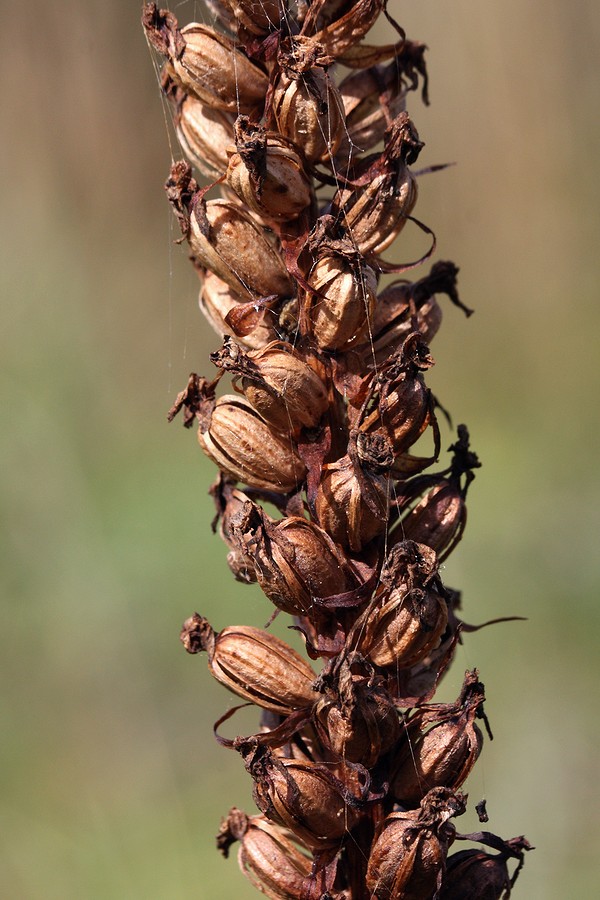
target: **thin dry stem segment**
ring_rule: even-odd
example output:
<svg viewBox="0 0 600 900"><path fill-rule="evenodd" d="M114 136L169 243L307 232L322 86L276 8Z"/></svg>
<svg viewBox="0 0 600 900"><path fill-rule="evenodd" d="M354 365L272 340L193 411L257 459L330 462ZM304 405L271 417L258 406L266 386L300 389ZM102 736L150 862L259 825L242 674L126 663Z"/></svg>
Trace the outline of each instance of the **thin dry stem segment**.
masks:
<svg viewBox="0 0 600 900"><path fill-rule="evenodd" d="M210 24L180 24L172 13L145 3L142 19L149 43L162 61L162 82L184 158L173 164L165 189L200 280L200 308L223 342L211 355L212 381L193 373L169 413L196 427L199 445L220 471L211 491L218 511L214 526L227 546L229 568L240 583L258 583L265 596L265 613L289 615L310 659L321 662L319 674L304 656L265 629L230 624L217 631L197 612L184 623L181 638L188 653L206 653L211 676L261 713L255 734L219 741L239 753L253 784L257 816L232 809L221 825L217 843L224 856L237 841L241 869L258 891L277 900L490 900L509 896L530 844L522 836L505 841L488 831L461 835L452 820L464 813L468 798L460 791L483 749L484 689L476 670L467 673L456 703L434 703L435 692L467 627L457 616L461 596L441 582L440 563L455 549L465 530L467 490L480 463L461 424L447 464L439 463L445 421L425 379L434 362L429 345L441 326L444 294L468 316L456 290L458 268L450 261L435 261L427 274L380 284L382 273L402 275L431 256L436 242L430 228L413 217L419 180L413 168L424 146L407 109L417 89L428 103L425 44L408 39L383 0L208 0ZM433 242L421 259L401 266L382 257L406 227L416 224ZM387 18L392 42L378 48L366 36L381 15ZM449 852L453 844L471 840L491 849L472 848ZM481 821L488 821L484 801L477 805ZM211 181L201 188L193 170Z"/></svg>

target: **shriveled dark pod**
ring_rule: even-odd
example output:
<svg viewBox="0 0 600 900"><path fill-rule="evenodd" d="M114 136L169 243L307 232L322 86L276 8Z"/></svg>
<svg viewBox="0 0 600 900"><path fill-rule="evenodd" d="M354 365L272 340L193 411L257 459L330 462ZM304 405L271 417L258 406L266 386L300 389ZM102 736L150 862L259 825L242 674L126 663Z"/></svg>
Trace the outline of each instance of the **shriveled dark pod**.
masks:
<svg viewBox="0 0 600 900"><path fill-rule="evenodd" d="M282 830L263 816L248 816L234 808L222 823L217 838L217 846L226 858L232 843L239 841L238 861L241 870L255 888L268 897L277 900L297 900L301 898L305 880L310 876L312 861L309 856L301 852L284 834Z"/></svg>
<svg viewBox="0 0 600 900"><path fill-rule="evenodd" d="M395 456L403 454L414 444L433 418L433 407L431 393L424 382L422 373L426 371L433 365L434 361L419 332L412 332L406 338L397 354L389 358L379 371L373 375L370 388L358 421L358 431L367 434L383 433L390 440Z"/></svg>
<svg viewBox="0 0 600 900"><path fill-rule="evenodd" d="M423 900L437 897L442 883L447 852L454 839L455 829L449 822L450 818L464 813L467 799L442 787L431 791L425 796L418 810L391 813L385 820L381 831L371 850L367 872L366 883L373 900Z"/></svg>
<svg viewBox="0 0 600 900"><path fill-rule="evenodd" d="M146 3L142 19L148 39L154 48L168 59L174 79L186 90L194 94L206 104L235 113L248 113L259 108L263 104L268 84L268 76L244 54L230 38L205 25L192 23L179 30L176 17L167 10L158 10L156 3Z"/></svg>
<svg viewBox="0 0 600 900"><path fill-rule="evenodd" d="M384 153L363 160L352 180L358 186L354 189L343 187L333 196L332 211L351 235L357 249L367 258L381 253L393 242L404 226L417 200L417 183L408 166L416 160L423 145L419 140L416 130L406 113L401 113L390 127L389 134Z"/></svg>
<svg viewBox="0 0 600 900"><path fill-rule="evenodd" d="M186 650L193 655L202 651L207 652L209 669L214 678L238 696L261 707L285 715L313 704L315 697L312 685L316 675L307 662L286 643L269 632L249 626L228 626L220 632L215 632L205 618L196 613L183 624L180 638Z"/></svg>
<svg viewBox="0 0 600 900"><path fill-rule="evenodd" d="M389 552L382 570L380 587L374 598L356 623L348 640L348 645L354 647L374 665L395 670L411 667L427 656L439 643L448 621L446 596L438 574L438 563L436 555L429 547L408 541L397 545Z"/></svg>
<svg viewBox="0 0 600 900"><path fill-rule="evenodd" d="M249 531L245 541L246 552L253 560L258 581L268 598L280 609L293 615L303 615L313 619L315 612L315 599L328 597L345 592L357 584L348 561L340 547L336 545L328 533L316 524L298 516L286 517L276 522L256 508L256 516L253 528Z"/></svg>
<svg viewBox="0 0 600 900"><path fill-rule="evenodd" d="M234 483L222 474L211 488L210 492L214 499L217 510L217 515L212 525L214 532L218 528L219 535L229 548L227 562L236 579L243 583L255 583L257 579L253 561L243 549L243 536L247 530L250 512L253 508L252 502L242 491L234 487Z"/></svg>
<svg viewBox="0 0 600 900"><path fill-rule="evenodd" d="M316 682L323 695L316 705L314 716L321 739L341 759L361 764L368 768L374 766L380 756L396 743L400 734L400 727L398 713L392 699L382 685L377 683L373 670L359 654L351 654L343 657L330 677L322 677Z"/></svg>
<svg viewBox="0 0 600 900"><path fill-rule="evenodd" d="M407 336L413 331L418 330L423 337L424 342L428 345L436 334L442 322L442 310L438 299L441 294L446 293L453 304L461 308L467 316L473 312L461 302L456 289L458 269L451 261L439 261L434 263L428 275L413 283L403 280L392 283L378 294L372 325L372 341L363 352L374 353L377 363L381 364L386 358L399 349Z"/></svg>
<svg viewBox="0 0 600 900"><path fill-rule="evenodd" d="M454 704L438 704L430 708L424 706L417 709L409 716L404 737L394 754L391 767L390 794L399 802L406 806L416 805L431 788L444 787L455 790L462 786L479 757L483 743L483 736L474 719L483 716L484 686L478 679L477 669L467 673L460 696Z"/></svg>
<svg viewBox="0 0 600 900"><path fill-rule="evenodd" d="M237 747L254 782L253 797L258 807L268 819L290 830L296 839L312 850L322 850L328 847L338 847L342 839L357 821L361 804L359 798L353 796L325 765L276 757L269 748L250 742L242 742Z"/></svg>
<svg viewBox="0 0 600 900"><path fill-rule="evenodd" d="M501 852L492 854L481 849L469 849L450 855L447 860L447 865L440 900L507 900L517 878L524 861L524 852L533 848L523 836L504 841L494 836L494 840L488 842ZM518 864L512 876L509 874L508 859L516 860ZM469 836L473 839L488 837L482 836Z"/></svg>
<svg viewBox="0 0 600 900"><path fill-rule="evenodd" d="M439 477L429 491L418 504L393 527L390 533L391 542L408 539L426 544L436 551L440 562L446 559L461 539L466 523L467 511L465 498L469 485L475 476L473 470L481 465L476 455L469 448L469 435L466 426L460 425L458 429L458 441L449 448L455 454L448 473Z"/></svg>
<svg viewBox="0 0 600 900"><path fill-rule="evenodd" d="M336 542L358 552L374 538L385 532L388 517L389 481L388 473L393 463L393 453L389 441L380 434L372 435L354 433L351 437L348 454L338 461L324 465L316 497L315 509L321 527L331 535Z"/></svg>
<svg viewBox="0 0 600 900"><path fill-rule="evenodd" d="M329 406L328 392L324 384L305 358L288 343L280 341L271 342L262 349L245 354L235 341L226 340L222 349L212 354L211 359L215 365L234 374L234 384L240 382L244 395L261 417L280 432L290 431L296 436L302 428L316 428Z"/></svg>

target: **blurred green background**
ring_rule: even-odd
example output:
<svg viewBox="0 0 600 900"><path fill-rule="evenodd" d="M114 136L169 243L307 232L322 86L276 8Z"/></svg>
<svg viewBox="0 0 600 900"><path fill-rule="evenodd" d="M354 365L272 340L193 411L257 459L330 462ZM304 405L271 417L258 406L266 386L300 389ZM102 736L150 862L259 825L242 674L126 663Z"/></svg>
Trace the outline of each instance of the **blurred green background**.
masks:
<svg viewBox="0 0 600 900"><path fill-rule="evenodd" d="M260 591L233 583L223 548L208 526L213 512L206 493L214 472L179 423L167 427L165 413L190 371L208 372L207 354L218 343L197 312L196 281L180 247L161 187L171 161L163 110L135 2L57 0L3 5L2 323L1 331L3 427L0 434L2 503L2 759L0 880L3 896L17 900L249 898L257 895L212 845L220 817L234 803L251 810L249 781L236 755L215 746L211 724L234 700L210 681L204 659L187 657L177 641L180 622L196 608L220 628L229 623L264 624L270 611ZM432 346L437 363L430 382L457 422L466 421L484 465L470 491L467 537L446 566L444 581L462 589L467 621L520 613L529 619L468 635L440 698L454 697L466 667L479 666L496 740L487 744L468 786L473 802L487 796L491 828L505 837L525 833L534 845L515 894L533 900L597 896L598 797L598 561L600 482L597 472L600 307L597 298L600 13L593 1L413 2L389 4L411 37L428 43L432 105L426 110L414 95L409 108L426 146L419 164L457 162L457 166L422 179L418 215L437 231L440 257L458 262L462 299L477 311L470 320L446 306L444 327ZM202 5L183 1L172 7L183 23L203 15ZM478 827L471 812L460 824L464 831Z"/></svg>

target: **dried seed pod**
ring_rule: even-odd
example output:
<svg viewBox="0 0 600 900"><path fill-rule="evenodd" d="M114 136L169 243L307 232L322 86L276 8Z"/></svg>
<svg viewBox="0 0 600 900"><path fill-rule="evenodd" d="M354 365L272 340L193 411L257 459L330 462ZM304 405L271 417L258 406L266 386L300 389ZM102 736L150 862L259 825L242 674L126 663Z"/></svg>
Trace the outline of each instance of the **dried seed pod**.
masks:
<svg viewBox="0 0 600 900"><path fill-rule="evenodd" d="M330 159L336 154L344 132L344 109L338 89L322 68L314 66L312 55L307 55L303 46L292 46L290 53L284 57L280 56L281 71L275 83L273 93L273 110L279 131L301 149L307 162L314 163Z"/></svg>
<svg viewBox="0 0 600 900"><path fill-rule="evenodd" d="M475 670L466 674L462 690L456 703L438 705L430 709L426 706L417 709L409 719L404 739L394 755L390 785L390 794L399 802L406 806L418 804L426 792L435 787L445 787L455 790L462 786L476 762L483 746L483 736L474 719L483 716L484 686L478 679L478 674Z"/></svg>
<svg viewBox="0 0 600 900"><path fill-rule="evenodd" d="M506 859L500 854L490 854L481 850L466 850L448 857L444 884L440 896L441 900L497 900L510 895L510 879Z"/></svg>
<svg viewBox="0 0 600 900"><path fill-rule="evenodd" d="M222 350L211 354L211 360L217 366L233 373L240 382L246 398L266 422L281 432L291 431L296 436L302 428L313 428L317 426L328 407L328 395L324 384L302 355L295 350L291 344L279 341L270 343L262 349L245 354L234 341L226 341Z"/></svg>
<svg viewBox="0 0 600 900"><path fill-rule="evenodd" d="M196 613L184 622L180 638L189 653L207 652L209 669L214 678L238 696L261 707L286 716L293 711L311 706L315 700L312 684L316 676L307 662L286 643L269 632L249 626L228 626L217 634L205 618Z"/></svg>
<svg viewBox="0 0 600 900"><path fill-rule="evenodd" d="M390 532L390 541L409 539L426 544L436 551L440 561L445 560L460 540L466 524L467 511L465 498L469 486L474 477L473 469L481 465L476 455L469 448L469 437L467 427L461 424L458 428L458 441L448 449L454 450L454 457L447 477L442 475L426 495Z"/></svg>
<svg viewBox="0 0 600 900"><path fill-rule="evenodd" d="M210 106L236 113L249 113L260 108L263 104L268 84L268 76L243 53L230 38L202 24L192 23L179 30L176 17L167 10L158 10L155 3L147 3L144 8L142 20L148 38L153 47L168 59L173 77L183 88Z"/></svg>
<svg viewBox="0 0 600 900"><path fill-rule="evenodd" d="M434 361L419 332L412 332L405 340L399 353L389 358L380 371L372 377L371 384L359 419L358 430L366 434L384 433L390 441L396 457L406 452L416 441L431 421L432 415L431 393L425 384L421 373L431 367Z"/></svg>
<svg viewBox="0 0 600 900"><path fill-rule="evenodd" d="M358 552L373 539L385 531L389 512L389 479L387 474L393 463L393 454L389 440L378 434L373 436L353 433L349 445L349 453L338 461L324 465L315 501L315 510L321 527L330 534L335 542Z"/></svg>
<svg viewBox="0 0 600 900"><path fill-rule="evenodd" d="M349 646L356 646L357 650L375 665L384 668L398 669L411 667L427 656L439 643L448 621L448 612L444 589L439 578L436 554L427 546L408 541L397 545L390 550L380 576L381 585L373 601L355 625L353 632L356 636L349 639Z"/></svg>
<svg viewBox="0 0 600 900"><path fill-rule="evenodd" d="M304 170L302 160L291 143L276 133L266 131L262 126L251 123L247 117L239 116L235 124L236 152L230 153L226 176L227 182L240 198L256 213L276 220L285 221L295 220L312 201L312 183Z"/></svg>
<svg viewBox="0 0 600 900"><path fill-rule="evenodd" d="M429 274L416 282L412 283L403 280L392 283L378 294L372 326L372 342L364 349L375 353L376 360L379 365L392 353L399 349L406 338L411 332L418 330L423 337L425 344L429 344L441 326L442 310L436 296L445 292L453 304L460 307L467 316L473 312L461 302L456 289L458 269L451 261L438 261L432 266Z"/></svg>
<svg viewBox="0 0 600 900"><path fill-rule="evenodd" d="M340 758L372 769L380 755L388 750L397 742L400 732L398 713L388 693L374 681L372 668L356 653L343 658L331 677L321 676L317 683L324 694L315 707L314 716L321 739Z"/></svg>
<svg viewBox="0 0 600 900"><path fill-rule="evenodd" d="M247 334L242 337L235 335L233 330L226 320L227 315L233 310L239 307L244 301L235 294L231 287L211 272L206 272L202 281L202 287L199 297L199 307L216 333L222 336L235 336L237 341L252 349L257 349L263 347L274 340L277 336L274 328L263 319Z"/></svg>
<svg viewBox="0 0 600 900"><path fill-rule="evenodd" d="M370 157L362 162L354 180L357 188L342 187L335 195L332 202L332 210L350 234L359 252L367 257L381 253L394 241L404 226L417 201L417 182L407 166L415 161L423 145L418 139L418 135L406 113L401 113L390 128L385 150L374 158Z"/></svg>
<svg viewBox="0 0 600 900"><path fill-rule="evenodd" d="M234 395L224 395L218 399L208 423L199 427L198 442L205 453L226 473L235 479L252 487L275 491L283 494L291 492L303 481L306 469L289 437L275 432L256 412L244 398Z"/></svg>
<svg viewBox="0 0 600 900"><path fill-rule="evenodd" d="M351 829L358 819L360 803L331 772L325 765L276 757L269 748L252 742L245 741L237 745L246 766L254 781L253 797L258 807L268 819L290 830L297 839L312 850L321 850L330 847L338 847L345 834Z"/></svg>
<svg viewBox="0 0 600 900"><path fill-rule="evenodd" d="M371 850L366 877L366 883L373 900L422 900L439 896L448 848L454 840L454 828L448 821L451 817L465 813L465 797L444 789L434 789L427 794L418 810L393 813L387 817L380 833Z"/></svg>
<svg viewBox="0 0 600 900"><path fill-rule="evenodd" d="M343 104L346 120L346 129L339 153L341 159L346 157L352 146L363 152L369 150L383 140L385 132L392 120L405 110L406 94L404 83L400 77L396 60L386 66L378 65L351 73L340 83L339 90Z"/></svg>
<svg viewBox="0 0 600 900"><path fill-rule="evenodd" d="M504 841L495 836L481 835L480 839L489 838L484 841L500 851L496 854L491 854L479 849L464 850L449 856L442 890L440 896L440 900L500 900L509 896L524 862L524 852L533 849L527 840L521 836ZM510 877L507 864L508 859L518 860L518 865L512 877Z"/></svg>
<svg viewBox="0 0 600 900"><path fill-rule="evenodd" d="M234 807L226 818L221 824L217 838L217 846L224 856L228 856L230 846L236 841L240 842L238 860L240 868L255 888L273 900L300 900L306 896L307 881L311 875L312 860L285 836L280 828L261 815L249 817Z"/></svg>
<svg viewBox="0 0 600 900"><path fill-rule="evenodd" d="M174 164L165 186L167 194L196 262L199 266L210 270L229 285L238 296L248 301L272 295L289 296L293 293L291 282L280 253L274 247L254 220L236 204L221 199L204 202L191 173L189 165L180 162Z"/></svg>
<svg viewBox="0 0 600 900"><path fill-rule="evenodd" d="M367 33L375 22L385 5L385 0L354 0L354 2L343 4L341 9L342 15L331 22L331 12L327 13L330 22L313 35L313 40L321 45L324 53L335 58L341 56L350 48L359 42ZM323 7L330 4L316 3L316 13L312 14L310 10L304 21L303 34L310 34L313 27L319 23L318 17Z"/></svg>
<svg viewBox="0 0 600 900"><path fill-rule="evenodd" d="M260 512L255 527L246 543L246 551L253 559L258 582L266 595L278 608L293 615L304 615L312 619L315 615L315 598L323 598L342 593L354 587L354 581L347 560L326 531L306 519L294 516L275 521Z"/></svg>
<svg viewBox="0 0 600 900"><path fill-rule="evenodd" d="M345 351L363 339L368 329L374 311L376 300L377 276L373 269L365 263L361 255L355 252L347 241L342 251L329 251L325 248L310 272L308 282L315 291L306 297L306 309L310 324L309 329L318 346L326 350Z"/></svg>
<svg viewBox="0 0 600 900"><path fill-rule="evenodd" d="M223 0L231 10L236 21L249 33L261 36L266 34L279 26L281 11L281 0Z"/></svg>
<svg viewBox="0 0 600 900"><path fill-rule="evenodd" d="M193 95L185 92L174 83L168 74L168 68L163 78L163 91L169 96L174 107L174 122L179 142L183 152L189 161L193 163L202 174L212 179L219 179L227 169L228 161L227 149L233 141L233 117L227 112L207 105Z"/></svg>

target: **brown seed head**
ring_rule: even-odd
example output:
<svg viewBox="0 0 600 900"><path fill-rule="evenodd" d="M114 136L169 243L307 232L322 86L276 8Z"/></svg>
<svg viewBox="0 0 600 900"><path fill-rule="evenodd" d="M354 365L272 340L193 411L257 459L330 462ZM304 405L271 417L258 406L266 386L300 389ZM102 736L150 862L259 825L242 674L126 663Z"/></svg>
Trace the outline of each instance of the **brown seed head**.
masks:
<svg viewBox="0 0 600 900"><path fill-rule="evenodd" d="M198 441L202 449L226 474L252 487L275 491L284 494L293 491L303 480L306 468L297 453L291 438L274 431L256 412L245 398L234 395L224 395L217 400L208 425L198 429Z"/></svg>
<svg viewBox="0 0 600 900"><path fill-rule="evenodd" d="M237 746L244 759L245 766L254 779L253 797L257 805L268 819L290 830L297 839L310 849L316 850L339 846L341 840L350 828L356 823L360 804L331 773L325 765L277 757L266 747L245 742Z"/></svg>
<svg viewBox="0 0 600 900"><path fill-rule="evenodd" d="M454 828L447 822L452 816L462 814L465 809L464 797L442 790L430 792L424 799L419 810L393 813L387 817L379 836L372 847L368 865L366 881L373 900L420 900L437 896L441 885L447 851L454 838Z"/></svg>
<svg viewBox="0 0 600 900"><path fill-rule="evenodd" d="M180 639L189 653L197 653L203 650L207 652L210 673L222 684L238 696L261 707L283 715L313 705L315 696L311 686L316 676L306 661L288 645L273 634L250 626L228 626L218 633L213 630L205 618L196 614L184 622Z"/></svg>

